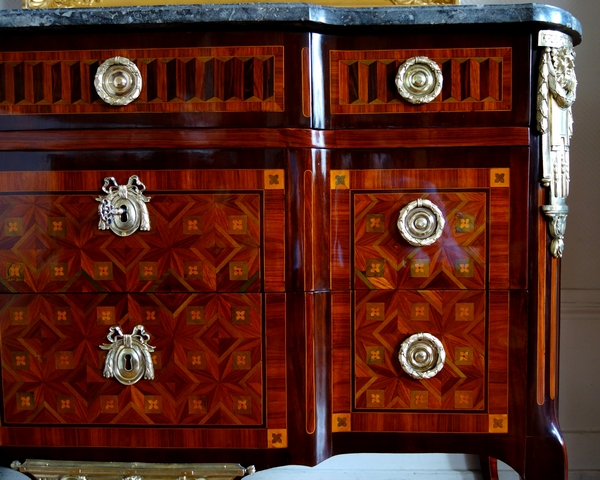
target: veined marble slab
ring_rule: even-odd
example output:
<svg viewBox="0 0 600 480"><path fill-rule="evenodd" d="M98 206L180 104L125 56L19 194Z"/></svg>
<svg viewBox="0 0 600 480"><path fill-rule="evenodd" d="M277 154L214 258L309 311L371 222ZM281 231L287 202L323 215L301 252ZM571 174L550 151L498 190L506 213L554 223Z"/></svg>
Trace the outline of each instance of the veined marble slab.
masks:
<svg viewBox="0 0 600 480"><path fill-rule="evenodd" d="M277 23L311 23L325 25L351 27L355 26L450 25L503 24L536 23L541 27L560 30L572 35L575 45L581 41L581 23L568 12L557 7L538 4L400 7L336 7L305 3L239 3L235 4L206 4L69 9L5 10L0 17L0 28L62 27L100 25L158 26L168 24L175 24L272 22Z"/></svg>

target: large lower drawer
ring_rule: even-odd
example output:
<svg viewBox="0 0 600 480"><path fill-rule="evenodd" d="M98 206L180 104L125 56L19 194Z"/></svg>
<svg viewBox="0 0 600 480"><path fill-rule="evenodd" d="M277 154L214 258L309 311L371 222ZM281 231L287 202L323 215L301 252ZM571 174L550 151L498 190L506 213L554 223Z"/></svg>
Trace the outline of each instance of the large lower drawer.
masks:
<svg viewBox="0 0 600 480"><path fill-rule="evenodd" d="M509 372L510 294L505 291L361 291L332 294L333 432L385 431L396 432L507 433L509 421ZM403 368L400 357L403 343L422 332L436 338L445 357L442 368L431 377L416 378Z"/></svg>
<svg viewBox="0 0 600 480"><path fill-rule="evenodd" d="M233 442L217 432L224 428L249 429L241 447L268 448L267 431L285 432L285 294L25 294L1 295L2 375L2 434L11 430L17 439L20 428L44 425L43 432L68 445L72 427L106 428L119 427L162 429L177 427L180 437L190 436L189 446L201 446L192 438L201 434L204 440ZM135 356L138 351L146 351L152 365L140 363L146 374L130 385L117 380L119 370L126 375L139 367ZM118 367L115 358L127 335L133 335L131 357ZM119 438L120 445L133 446L135 441L125 435ZM28 437L27 442L47 444L45 440ZM107 433L104 442L111 442Z"/></svg>

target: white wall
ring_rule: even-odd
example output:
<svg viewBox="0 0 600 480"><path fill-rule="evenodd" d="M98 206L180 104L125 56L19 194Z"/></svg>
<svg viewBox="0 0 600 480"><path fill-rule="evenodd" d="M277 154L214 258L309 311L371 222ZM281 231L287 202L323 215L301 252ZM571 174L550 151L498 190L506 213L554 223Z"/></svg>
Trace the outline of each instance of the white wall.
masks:
<svg viewBox="0 0 600 480"><path fill-rule="evenodd" d="M600 41L600 0L547 0L546 3L568 10L580 20L583 26L584 40L577 48L578 99L574 105L575 131L571 147L571 193L568 200L570 210L566 235L562 277L563 298L561 331L560 420L569 453L570 480L585 480L600 479L600 410L597 405L600 394L600 348L595 344L600 338L600 184L600 113L600 57L597 52ZM405 467L409 469L417 468L417 464L436 465L441 469L468 470L472 468L472 460L468 458L456 463L456 456L447 456L441 459L432 456L425 459L418 457L406 457ZM526 3L531 2L516 0L461 0L462 5ZM0 0L0 8L18 8L21 0ZM502 472L504 480L518 477L507 470ZM448 473L443 480L451 479ZM371 474L371 480L378 480ZM376 460L378 468L382 464Z"/></svg>
<svg viewBox="0 0 600 480"><path fill-rule="evenodd" d="M16 9L20 8L22 4L21 0L0 0L0 10L3 9Z"/></svg>

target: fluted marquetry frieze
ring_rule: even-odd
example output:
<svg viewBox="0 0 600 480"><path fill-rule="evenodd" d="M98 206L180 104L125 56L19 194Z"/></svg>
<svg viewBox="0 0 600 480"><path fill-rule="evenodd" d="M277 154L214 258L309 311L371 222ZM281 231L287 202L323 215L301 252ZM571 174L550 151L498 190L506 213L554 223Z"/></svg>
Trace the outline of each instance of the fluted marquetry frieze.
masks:
<svg viewBox="0 0 600 480"><path fill-rule="evenodd" d="M331 101L332 113L345 114L423 112L421 111L445 111L452 112L482 110L491 111L510 110L512 102L511 82L512 68L511 48L487 49L391 50L367 51L331 51ZM398 70L405 61L413 56L426 56L438 65L442 73L443 83L440 93L430 103L415 105L403 99L396 87L395 80Z"/></svg>
<svg viewBox="0 0 600 480"><path fill-rule="evenodd" d="M110 57L119 56L129 58L140 71L144 85L138 99L130 105L110 110L122 112L183 111L283 111L283 47L222 47L188 49L115 51L91 52L34 52L25 54L7 53L0 55L0 114L13 113L89 113L105 111L107 106L94 89L94 78L101 64Z"/></svg>

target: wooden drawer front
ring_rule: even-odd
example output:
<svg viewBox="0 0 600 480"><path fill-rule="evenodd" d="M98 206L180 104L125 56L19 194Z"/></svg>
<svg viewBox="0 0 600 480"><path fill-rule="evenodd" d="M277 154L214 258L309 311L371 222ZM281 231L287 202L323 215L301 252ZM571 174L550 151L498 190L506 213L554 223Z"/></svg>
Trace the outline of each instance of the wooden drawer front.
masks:
<svg viewBox="0 0 600 480"><path fill-rule="evenodd" d="M332 171L332 285L334 290L346 289L467 289L508 288L509 192L509 169L433 169L429 170L390 170ZM431 200L440 210L446 222L441 236L430 246L412 246L402 237L397 226L400 209L418 198ZM502 183L493 183L502 178Z"/></svg>
<svg viewBox="0 0 600 480"><path fill-rule="evenodd" d="M284 111L283 46L179 48L177 49L78 51L18 52L0 53L0 114L96 113L195 112L203 111L218 112L279 112ZM101 100L94 87L94 77L101 62L116 56L124 57L135 63L141 73L143 85L139 98L127 106L113 107Z"/></svg>
<svg viewBox="0 0 600 480"><path fill-rule="evenodd" d="M98 193L85 192L81 194L63 193L41 194L23 191L1 196L0 266L1 288L3 292L130 292L141 291L164 292L182 291L223 292L259 292L265 288L261 252L265 215L275 215L269 240L273 245L268 266L269 288L282 289L282 265L275 262L283 248L283 229L278 214L283 208L283 190L272 190L265 200L264 172L248 171L239 179L226 180L228 174L221 172L187 172L188 176L183 172L143 172L138 175L146 183L151 230L147 232L137 231L128 237L120 237L109 230L98 230ZM58 190L62 178L71 188L87 189L87 185L75 186L79 173L22 173L21 190L36 189L38 180ZM200 190L211 178L220 188L243 185L249 189L223 193ZM102 184L104 176L99 172L87 183L96 191ZM190 183L185 193L163 193L171 187L182 188L178 180ZM6 187L10 188L11 179L18 183L20 173L6 173ZM127 176L119 174L120 183L125 183ZM167 182L158 179L163 174Z"/></svg>
<svg viewBox="0 0 600 480"><path fill-rule="evenodd" d="M455 291L431 291L375 292L357 291L355 298L354 342L355 392L354 404L356 410L440 410L444 411L483 410L485 405L486 365L486 324L485 320L486 310L485 292ZM404 373L397 358L399 346L403 340L418 332L428 332L441 341L446 352L446 363L442 371L430 379L417 380Z"/></svg>
<svg viewBox="0 0 600 480"><path fill-rule="evenodd" d="M2 314L2 339L4 424L135 425L262 425L265 420L265 343L274 330L265 329L263 296L259 294L149 294L121 294L35 295L4 295ZM129 387L103 375L106 352L98 347L106 342L109 327L117 325L127 334L137 325L142 325L151 336L149 343L156 349L152 354L155 380L141 380ZM270 370L275 378L283 374L284 365L273 364Z"/></svg>
<svg viewBox="0 0 600 480"><path fill-rule="evenodd" d="M505 48L477 49L388 50L363 51L359 50L334 50L330 52L331 86L331 114L354 114L437 112L504 111L512 109L512 48ZM395 85L395 78L399 68L407 59L416 56L425 56L438 64L443 74L443 87L439 96L429 103L417 105L410 103L401 97Z"/></svg>
<svg viewBox="0 0 600 480"><path fill-rule="evenodd" d="M509 296L506 291L357 291L352 294L334 294L332 302L333 342L333 431L404 431L505 433L508 420L508 364ZM446 353L446 360L441 371L430 379L415 379L403 371L398 358L400 343L419 331L430 333L440 340Z"/></svg>
<svg viewBox="0 0 600 480"><path fill-rule="evenodd" d="M485 192L466 192L438 191L430 193L415 192L403 193L377 191L373 193L358 193L354 195L354 240L354 288L383 289L410 288L484 288L486 279L486 256L487 196ZM427 199L440 209L445 218L446 226L441 237L429 246L413 247L400 235L397 225L399 213L402 208L417 199Z"/></svg>

